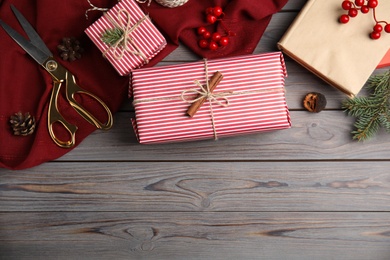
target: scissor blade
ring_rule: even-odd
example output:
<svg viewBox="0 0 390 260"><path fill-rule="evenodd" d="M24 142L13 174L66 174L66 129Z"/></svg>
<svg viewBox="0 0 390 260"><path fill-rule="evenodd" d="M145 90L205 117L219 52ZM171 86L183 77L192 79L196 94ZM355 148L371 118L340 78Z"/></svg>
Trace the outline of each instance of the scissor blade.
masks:
<svg viewBox="0 0 390 260"><path fill-rule="evenodd" d="M22 27L28 36L32 44L34 45L49 56L53 56L49 49L48 49L46 45L38 34L28 21L26 19L15 6L11 5L11 8L19 22Z"/></svg>
<svg viewBox="0 0 390 260"><path fill-rule="evenodd" d="M0 24L3 28L10 36L13 39L31 56L41 65L46 61L49 56L47 54L43 52L39 49L17 32L1 20L0 19Z"/></svg>

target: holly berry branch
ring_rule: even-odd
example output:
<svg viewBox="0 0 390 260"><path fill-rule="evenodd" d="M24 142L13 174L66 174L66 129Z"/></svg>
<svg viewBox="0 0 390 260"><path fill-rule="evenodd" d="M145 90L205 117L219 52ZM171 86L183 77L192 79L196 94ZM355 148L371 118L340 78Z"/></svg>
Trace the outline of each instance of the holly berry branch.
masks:
<svg viewBox="0 0 390 260"><path fill-rule="evenodd" d="M373 27L373 30L369 36L373 39L379 39L383 30L388 33L390 33L390 24L387 22L378 20L376 16L376 8L378 5L378 0L356 0L354 1L344 0L341 5L344 10L348 11L348 14L344 14L340 16L339 21L344 24L349 22L350 18L356 17L360 11L361 13L366 14L372 9L373 17L375 24Z"/></svg>
<svg viewBox="0 0 390 260"><path fill-rule="evenodd" d="M206 16L206 20L208 24L216 24L218 21L225 32L225 34L223 34L216 32L211 33L206 27L202 26L197 29L197 34L201 36L201 38L198 42L199 47L204 49L208 49L214 51L221 47L227 46L229 43L229 37L236 34L227 29L223 22L223 18L225 15L222 8L220 6L211 7L207 8L205 12Z"/></svg>
<svg viewBox="0 0 390 260"><path fill-rule="evenodd" d="M363 97L357 97L345 100L342 105L342 108L351 116L357 117L355 124L356 130L352 131L353 138L362 141L366 140L374 136L382 125L390 134L390 70L383 74L371 76L366 87L370 94L369 96Z"/></svg>

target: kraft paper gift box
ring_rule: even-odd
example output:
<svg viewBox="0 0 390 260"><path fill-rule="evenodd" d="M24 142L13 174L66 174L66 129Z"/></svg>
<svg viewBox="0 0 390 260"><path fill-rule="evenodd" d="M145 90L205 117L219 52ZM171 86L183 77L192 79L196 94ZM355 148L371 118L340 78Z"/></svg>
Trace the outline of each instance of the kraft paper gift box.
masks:
<svg viewBox="0 0 390 260"><path fill-rule="evenodd" d="M286 102L284 85L286 73L282 52L268 53L202 61L183 64L150 68L143 68L133 71L131 75L130 95L132 95L136 118L132 120L134 129L140 143L158 143L180 141L190 141L202 139L216 139L222 137L280 129L291 128L290 115ZM207 82L217 71L222 74L223 78L212 93L213 96L209 96L193 117L189 117L185 112L201 94L202 88L207 89Z"/></svg>
<svg viewBox="0 0 390 260"><path fill-rule="evenodd" d="M390 34L383 31L380 39L375 40L371 39L369 35L372 31L375 24L373 17L372 10L366 14L359 12L357 16L350 19L348 23L344 24L339 22L339 17L348 12L341 7L342 0L309 0L305 5L283 37L278 44L280 50L321 78L333 86L351 96L357 95L386 53L389 49L390 45ZM376 17L380 20L389 20L390 6L390 1L385 1L381 0L376 9Z"/></svg>
<svg viewBox="0 0 390 260"><path fill-rule="evenodd" d="M140 67L147 63L166 46L166 40L154 25L148 16L144 14L137 4L134 0L122 0L86 29L85 32L103 54L104 57L110 62L120 75L128 75L132 70ZM112 29L118 29L122 31L124 37L110 44L105 43L102 39L103 34Z"/></svg>

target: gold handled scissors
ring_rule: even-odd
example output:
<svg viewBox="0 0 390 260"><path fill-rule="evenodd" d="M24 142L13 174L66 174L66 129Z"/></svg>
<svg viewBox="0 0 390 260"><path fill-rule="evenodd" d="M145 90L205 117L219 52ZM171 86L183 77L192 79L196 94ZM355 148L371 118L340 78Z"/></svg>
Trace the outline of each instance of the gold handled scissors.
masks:
<svg viewBox="0 0 390 260"><path fill-rule="evenodd" d="M26 39L4 22L0 20L0 24L3 28L10 36L14 40L50 74L53 80L53 87L50 100L48 112L48 129L51 137L58 146L65 148L69 148L75 146L75 134L78 128L78 127L66 121L59 111L57 104L57 102L61 87L65 81L66 93L66 97L70 105L88 122L100 129L107 130L111 128L113 124L113 117L111 111L107 106L100 98L78 86L76 82L75 76L57 62L53 57L53 55L38 34L31 25L19 11L11 4L11 9L30 40ZM86 95L95 100L104 108L107 113L107 122L103 123L98 120L93 114L88 111L75 100L75 94ZM53 127L55 123L60 123L70 135L69 140L60 140L55 134Z"/></svg>

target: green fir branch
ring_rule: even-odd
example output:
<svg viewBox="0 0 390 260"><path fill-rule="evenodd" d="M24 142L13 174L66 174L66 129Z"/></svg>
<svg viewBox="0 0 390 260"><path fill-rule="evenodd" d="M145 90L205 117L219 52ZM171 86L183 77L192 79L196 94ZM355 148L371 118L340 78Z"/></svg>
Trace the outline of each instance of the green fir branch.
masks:
<svg viewBox="0 0 390 260"><path fill-rule="evenodd" d="M388 79L390 78L390 70L380 75L372 75L369 79L367 83L367 87L366 87L371 93L375 94L379 94L383 93L387 91L389 86L388 85L390 82Z"/></svg>
<svg viewBox="0 0 390 260"><path fill-rule="evenodd" d="M384 127L389 134L390 132L390 70L383 74L371 76L366 85L367 90L371 93L366 97L356 97L343 101L342 107L349 116L357 117L355 124L354 123L355 130L352 131L353 138L359 141L363 141L372 138L378 131L380 127Z"/></svg>
<svg viewBox="0 0 390 260"><path fill-rule="evenodd" d="M376 116L372 117L359 117L353 126L357 129L351 132L353 135L353 139L358 139L356 140L362 141L366 140L370 138L377 133L380 127L380 123L379 116Z"/></svg>
<svg viewBox="0 0 390 260"><path fill-rule="evenodd" d="M379 119L381 124L385 129L386 131L390 133L390 116L388 112L387 114L381 115Z"/></svg>
<svg viewBox="0 0 390 260"><path fill-rule="evenodd" d="M365 97L356 97L352 99L348 99L343 102L342 108L351 116L358 117L363 116L367 114L373 114L377 113L378 105L378 104L375 100Z"/></svg>
<svg viewBox="0 0 390 260"><path fill-rule="evenodd" d="M118 28L111 28L113 29L108 29L101 35L101 39L102 41L110 46L114 46L122 38L123 34L124 33L122 29Z"/></svg>

